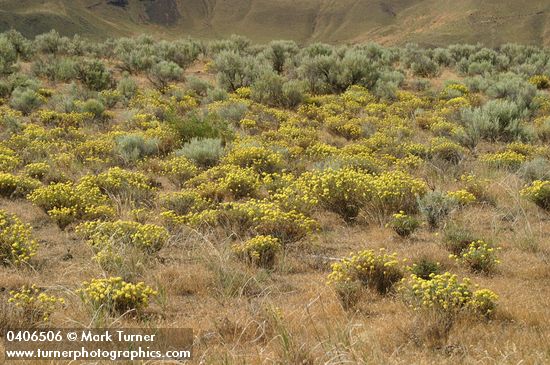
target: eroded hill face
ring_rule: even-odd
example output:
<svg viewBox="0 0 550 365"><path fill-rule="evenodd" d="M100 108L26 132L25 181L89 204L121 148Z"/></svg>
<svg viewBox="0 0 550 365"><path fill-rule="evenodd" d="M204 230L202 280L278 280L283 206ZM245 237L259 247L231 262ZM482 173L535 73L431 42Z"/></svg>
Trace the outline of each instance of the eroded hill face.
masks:
<svg viewBox="0 0 550 365"><path fill-rule="evenodd" d="M443 44L458 42L482 42L490 46L509 42L532 43L542 45L550 45L550 2L543 0L514 1L478 0L304 0L298 1L282 0L50 0L0 0L0 31L14 27L29 37L53 28L66 35L78 33L98 38L146 33L158 34L168 38L190 35L197 37L211 38L233 34L242 34L256 41L265 41L273 39L292 39L300 42L323 41L332 43L374 41L386 44L402 44L410 41L428 45Z"/></svg>

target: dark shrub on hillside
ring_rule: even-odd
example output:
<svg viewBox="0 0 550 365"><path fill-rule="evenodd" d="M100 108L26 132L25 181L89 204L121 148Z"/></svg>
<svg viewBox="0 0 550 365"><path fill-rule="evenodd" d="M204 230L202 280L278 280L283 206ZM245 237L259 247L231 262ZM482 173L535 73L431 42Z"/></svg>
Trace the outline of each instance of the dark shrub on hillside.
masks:
<svg viewBox="0 0 550 365"><path fill-rule="evenodd" d="M102 62L96 59L91 60L87 59L84 59L77 63L77 71L78 79L87 87L91 90L98 91L103 90L107 88L111 85L111 75L110 73Z"/></svg>

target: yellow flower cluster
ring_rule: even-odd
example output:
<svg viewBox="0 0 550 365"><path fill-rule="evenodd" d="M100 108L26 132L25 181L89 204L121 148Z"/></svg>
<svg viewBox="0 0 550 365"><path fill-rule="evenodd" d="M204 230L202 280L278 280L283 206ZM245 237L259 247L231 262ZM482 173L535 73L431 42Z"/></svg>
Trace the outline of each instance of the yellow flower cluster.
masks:
<svg viewBox="0 0 550 365"><path fill-rule="evenodd" d="M534 75L528 80L529 82L537 87L537 89L548 89L550 86L550 78L546 75Z"/></svg>
<svg viewBox="0 0 550 365"><path fill-rule="evenodd" d="M254 264L258 266L268 268L272 267L276 254L282 248L277 238L267 235L259 235L248 240L240 244L236 244L232 246L233 252L246 261Z"/></svg>
<svg viewBox="0 0 550 365"><path fill-rule="evenodd" d="M178 96L169 94L177 94L173 91L177 88L171 84L164 92L158 90L148 89L145 91L139 91L131 100L129 104L130 108L140 109L144 114L165 115L178 112L183 113L190 111L198 106L198 101L193 97L189 95Z"/></svg>
<svg viewBox="0 0 550 365"><path fill-rule="evenodd" d="M484 162L488 165L495 168L500 168L512 170L517 170L521 165L521 164L527 160L526 156L514 151L508 150L508 151L493 153L488 153L484 154L480 157L480 161Z"/></svg>
<svg viewBox="0 0 550 365"><path fill-rule="evenodd" d="M392 219L389 224L394 231L401 237L406 237L412 234L420 225L419 221L413 217L408 215L404 211L400 211L397 213L392 215Z"/></svg>
<svg viewBox="0 0 550 365"><path fill-rule="evenodd" d="M431 124L429 128L432 133L437 136L451 137L452 136L459 135L464 129L460 126L451 122L445 121L438 121L438 122Z"/></svg>
<svg viewBox="0 0 550 365"><path fill-rule="evenodd" d="M350 254L350 256L332 265L332 271L328 276L328 284L357 281L368 288L383 294L387 293L392 287L397 282L402 278L402 274L397 257L397 253L389 254L384 249L380 249L378 253L373 250L365 250Z"/></svg>
<svg viewBox="0 0 550 365"><path fill-rule="evenodd" d="M365 132L363 128L363 124L361 120L357 118L347 118L341 115L339 116L332 116L326 119L325 123L328 129L332 132L349 140L358 139L364 136Z"/></svg>
<svg viewBox="0 0 550 365"><path fill-rule="evenodd" d="M450 258L454 258L458 262L464 264L474 271L488 273L493 271L494 269L500 262L497 258L496 253L500 248L495 248L490 244L482 240L472 241L459 255L450 255Z"/></svg>
<svg viewBox="0 0 550 365"><path fill-rule="evenodd" d="M24 286L17 291L10 291L10 297L7 301L20 310L25 319L33 323L40 322L38 321L48 322L52 313L61 305L61 306L65 304L65 300L62 298L47 294L38 289L36 285L32 285L31 287Z"/></svg>
<svg viewBox="0 0 550 365"><path fill-rule="evenodd" d="M115 314L120 314L129 311L139 311L148 307L150 298L158 295L158 292L154 290L143 282L139 282L135 284L126 282L120 277L112 277L103 279L93 279L89 282L83 282L82 287L78 291L83 302L91 306L94 311L101 310Z"/></svg>
<svg viewBox="0 0 550 365"><path fill-rule="evenodd" d="M251 168L260 173L264 172L267 173L271 173L282 170L283 164L283 159L281 155L265 147L253 146L237 146L230 151L228 155L224 158L223 163L240 166L244 168Z"/></svg>
<svg viewBox="0 0 550 365"><path fill-rule="evenodd" d="M53 218L62 229L73 222L82 219L107 219L113 217L115 212L108 197L100 191L98 187L82 182L76 185L70 181L65 183L56 183L36 189L26 198L43 209Z"/></svg>
<svg viewBox="0 0 550 365"><path fill-rule="evenodd" d="M236 89L234 93L239 98L245 99L249 99L251 94L251 89L248 87L240 87Z"/></svg>
<svg viewBox="0 0 550 365"><path fill-rule="evenodd" d="M11 172L17 168L21 164L21 160L16 154L13 150L0 144L0 172Z"/></svg>
<svg viewBox="0 0 550 365"><path fill-rule="evenodd" d="M413 274L409 277L403 280L398 290L410 307L416 310L433 310L451 316L455 315L463 311L489 316L494 313L498 296L488 289L484 289L472 291L471 286L471 281L465 277L461 283L457 276L446 271L445 273L437 275L432 273L429 279L423 279Z"/></svg>
<svg viewBox="0 0 550 365"><path fill-rule="evenodd" d="M308 172L302 175L295 185L295 193L302 192L302 200L309 200L313 202L319 201L323 208L335 212L341 216L346 220L352 220L356 218L368 199L370 199L372 195L373 176L367 173L350 168L346 168L335 170L331 169L315 172Z"/></svg>
<svg viewBox="0 0 550 365"><path fill-rule="evenodd" d="M239 123L240 127L246 130L250 130L254 129L257 125L257 122L253 119L245 118L239 121Z"/></svg>
<svg viewBox="0 0 550 365"><path fill-rule="evenodd" d="M82 162L87 165L94 164L94 163L100 166L111 163L114 156L115 143L111 135L96 135L93 137L80 142L74 147L74 155Z"/></svg>
<svg viewBox="0 0 550 365"><path fill-rule="evenodd" d="M430 145L430 152L431 156L440 159L453 163L457 163L463 159L466 152L466 149L458 144L446 138L442 137L436 137L431 140Z"/></svg>
<svg viewBox="0 0 550 365"><path fill-rule="evenodd" d="M167 230L163 227L152 224L143 224L136 222L119 220L114 222L100 221L93 221L85 222L76 227L76 231L84 236L92 247L98 251L111 247L133 246L148 253L158 252L164 246L169 237Z"/></svg>
<svg viewBox="0 0 550 365"><path fill-rule="evenodd" d="M318 203L325 209L335 212L346 220L354 220L363 209L371 219L382 221L390 214L401 209L412 210L416 204L416 197L425 194L427 187L425 183L400 170L390 171L377 175L370 174L360 169L346 168L307 172L273 195L274 199L280 202L285 206L308 214Z"/></svg>
<svg viewBox="0 0 550 365"><path fill-rule="evenodd" d="M461 175L460 180L465 186L465 190L474 195L477 200L482 200L486 198L487 192L487 186L490 182L487 180L483 180L479 179L476 175L469 173L471 174L465 174Z"/></svg>
<svg viewBox="0 0 550 365"><path fill-rule="evenodd" d="M260 186L259 177L251 168L233 168L226 173L217 183L217 187L222 194L230 196L236 199L253 196Z"/></svg>
<svg viewBox="0 0 550 365"><path fill-rule="evenodd" d="M159 205L168 211L171 211L178 215L185 215L191 212L198 212L207 209L210 205L209 201L205 199L195 190L184 190L178 192L161 194L159 200Z"/></svg>
<svg viewBox="0 0 550 365"><path fill-rule="evenodd" d="M25 176L16 175L9 173L4 173L0 172L0 195L7 198L22 197L36 189L41 185L39 180Z"/></svg>
<svg viewBox="0 0 550 365"><path fill-rule="evenodd" d="M30 258L34 256L38 247L37 242L31 238L31 228L28 224L23 224L18 217L0 209L0 263L19 264L28 262Z"/></svg>
<svg viewBox="0 0 550 365"><path fill-rule="evenodd" d="M82 126L85 121L91 121L93 118L93 114L88 112L71 112L67 113L57 112L56 111L43 109L36 112L30 117L36 120L45 125L54 126L63 128L74 127L78 127Z"/></svg>
<svg viewBox="0 0 550 365"><path fill-rule="evenodd" d="M383 173L374 177L373 182L373 190L374 194L373 199L367 202L367 209L377 212L379 216L384 217L390 214L401 209L408 211L414 210L416 206L416 198L423 195L427 192L428 188L427 184L423 180L415 178L408 173L403 171L396 170Z"/></svg>
<svg viewBox="0 0 550 365"><path fill-rule="evenodd" d="M445 88L441 91L440 96L440 97L445 99L449 99L449 96L453 96L457 94L457 93L463 95L468 95L469 94L469 90L467 86L463 84L455 83L454 82L445 86Z"/></svg>
<svg viewBox="0 0 550 365"><path fill-rule="evenodd" d="M125 170L119 167L114 167L98 175L87 175L82 178L79 185L85 187L92 189L96 187L102 192L106 194L130 200L141 200L150 198L154 191L156 190L153 186L151 179L139 172Z"/></svg>
<svg viewBox="0 0 550 365"><path fill-rule="evenodd" d="M175 156L171 158L162 162L161 164L163 173L167 175L171 181L180 186L186 181L196 175L198 171L197 167L193 164L190 160L183 156Z"/></svg>
<svg viewBox="0 0 550 365"><path fill-rule="evenodd" d="M525 198L533 202L542 208L546 210L550 210L550 181L545 181L537 180L533 181L531 185L527 186L520 191L520 195Z"/></svg>
<svg viewBox="0 0 550 365"><path fill-rule="evenodd" d="M107 89L100 92L99 95L100 100L107 106L111 107L113 106L121 99L122 95L120 91L116 90Z"/></svg>
<svg viewBox="0 0 550 365"><path fill-rule="evenodd" d="M50 170L50 168L51 168L49 164L44 162L34 162L36 163L32 163L25 165L24 170L25 174L33 178L40 179L44 177Z"/></svg>
<svg viewBox="0 0 550 365"><path fill-rule="evenodd" d="M448 197L454 200L460 205L464 206L472 203L476 201L476 196L470 192L466 190L462 189L463 190L451 191L446 193L447 197Z"/></svg>
<svg viewBox="0 0 550 365"><path fill-rule="evenodd" d="M171 212L164 212L163 217L173 223L185 223L197 227L218 225L219 224L232 226L227 228L244 235L248 234L261 235L270 235L280 240L283 244L300 240L318 228L318 224L314 220L294 210L286 211L277 203L264 200L251 199L243 202L224 203L217 209L209 209L196 213L191 213L185 216L177 216Z"/></svg>

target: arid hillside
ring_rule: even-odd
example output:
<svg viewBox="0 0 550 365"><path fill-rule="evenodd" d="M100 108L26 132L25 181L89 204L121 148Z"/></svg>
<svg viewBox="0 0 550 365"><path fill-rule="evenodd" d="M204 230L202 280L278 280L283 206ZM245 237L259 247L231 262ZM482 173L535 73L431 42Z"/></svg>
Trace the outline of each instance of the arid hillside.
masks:
<svg viewBox="0 0 550 365"><path fill-rule="evenodd" d="M241 34L260 42L275 39L291 39L301 42L323 41L332 43L345 42L354 43L369 40L385 44L400 44L415 42L425 45L437 45L461 42L475 43L479 42L492 46L510 42L546 45L550 44L549 18L550 2L542 0L515 1L435 0L393 0L385 1L363 0L305 0L301 1L235 0L227 1L203 0L1 0L0 5L0 31L15 28L27 36L33 36L54 28L64 35L79 34L98 39L110 37L148 33L170 38L189 35L204 38L212 38L234 34Z"/></svg>

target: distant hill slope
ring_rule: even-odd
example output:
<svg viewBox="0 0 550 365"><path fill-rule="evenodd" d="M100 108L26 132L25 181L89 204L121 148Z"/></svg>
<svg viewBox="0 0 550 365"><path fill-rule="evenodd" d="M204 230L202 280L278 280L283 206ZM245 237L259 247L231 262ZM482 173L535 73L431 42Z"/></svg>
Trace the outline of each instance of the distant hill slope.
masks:
<svg viewBox="0 0 550 365"><path fill-rule="evenodd" d="M386 44L401 44L412 41L427 45L448 44L458 42L481 42L491 46L507 42L530 43L541 45L550 45L550 1L545 0L267 0L0 0L0 31L14 27L29 37L54 28L66 35L77 33L95 38L103 38L148 33L169 38L191 35L197 37L210 38L238 34L244 35L256 41L264 41L274 39L293 39L299 42L323 41L332 43L343 42L358 42L371 40Z"/></svg>

